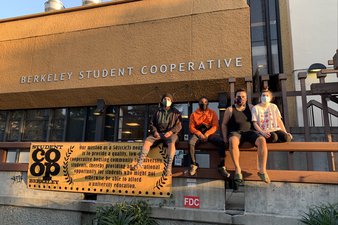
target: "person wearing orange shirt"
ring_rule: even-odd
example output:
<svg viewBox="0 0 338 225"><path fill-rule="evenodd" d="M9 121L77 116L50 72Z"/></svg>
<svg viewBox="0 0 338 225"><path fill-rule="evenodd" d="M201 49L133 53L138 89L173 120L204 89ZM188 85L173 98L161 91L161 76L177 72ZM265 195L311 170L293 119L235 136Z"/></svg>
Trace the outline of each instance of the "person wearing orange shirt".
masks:
<svg viewBox="0 0 338 225"><path fill-rule="evenodd" d="M208 108L208 99L205 97L201 97L199 100L199 108L192 113L190 117L189 124L189 129L192 136L189 141L189 147L191 162L189 173L192 176L196 174L198 167L196 160L195 153L195 148L196 144L201 143L209 142L213 143L218 146L220 150L224 152L225 148L224 142L220 136L216 134L219 127L219 123L217 114L213 110ZM225 166L219 168L219 172L225 177L229 177L229 173L226 170Z"/></svg>

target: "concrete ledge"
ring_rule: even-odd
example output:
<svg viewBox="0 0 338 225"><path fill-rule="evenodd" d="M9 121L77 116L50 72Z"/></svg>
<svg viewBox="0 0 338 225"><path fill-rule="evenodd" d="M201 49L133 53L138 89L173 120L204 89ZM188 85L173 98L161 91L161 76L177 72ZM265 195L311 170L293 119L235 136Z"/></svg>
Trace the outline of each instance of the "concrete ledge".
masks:
<svg viewBox="0 0 338 225"><path fill-rule="evenodd" d="M262 214L266 214L276 216L281 216L298 217L311 206L323 203L337 203L338 199L337 200L338 192L337 185L317 184L290 183L278 182L272 182L271 184L267 185L261 182L251 182L247 181L245 185L245 213Z"/></svg>
<svg viewBox="0 0 338 225"><path fill-rule="evenodd" d="M243 224L248 225L264 225L262 224L269 225L299 225L299 221L297 220L300 218L294 217L284 216L264 214L257 214L245 213L247 214L233 216L233 219L232 224L237 225Z"/></svg>
<svg viewBox="0 0 338 225"><path fill-rule="evenodd" d="M16 197L0 196L0 205L9 206L36 208L50 209L64 211L70 211L89 212L93 213L96 211L96 207L105 205L107 204L98 203L95 201L77 200L55 199L48 200L48 199L26 198L20 197Z"/></svg>
<svg viewBox="0 0 338 225"><path fill-rule="evenodd" d="M164 220L176 220L192 221L196 223L207 222L207 223L228 224L232 224L232 216L221 211L209 210L193 209L166 207L162 207L164 208L153 208L153 214L155 218L160 218Z"/></svg>

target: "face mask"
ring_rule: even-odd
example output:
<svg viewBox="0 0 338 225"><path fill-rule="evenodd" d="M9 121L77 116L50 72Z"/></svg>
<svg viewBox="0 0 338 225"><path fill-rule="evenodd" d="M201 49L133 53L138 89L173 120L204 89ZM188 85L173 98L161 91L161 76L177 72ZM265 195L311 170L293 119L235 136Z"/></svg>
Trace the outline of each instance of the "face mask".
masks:
<svg viewBox="0 0 338 225"><path fill-rule="evenodd" d="M270 103L271 99L269 96L261 96L261 102L264 104Z"/></svg>
<svg viewBox="0 0 338 225"><path fill-rule="evenodd" d="M163 100L162 103L164 107L170 107L172 103L171 101L167 100Z"/></svg>
<svg viewBox="0 0 338 225"><path fill-rule="evenodd" d="M204 111L208 108L208 104L206 104L200 103L199 106L200 110Z"/></svg>
<svg viewBox="0 0 338 225"><path fill-rule="evenodd" d="M243 106L243 99L239 96L238 96L235 101L236 104L241 106L242 104Z"/></svg>

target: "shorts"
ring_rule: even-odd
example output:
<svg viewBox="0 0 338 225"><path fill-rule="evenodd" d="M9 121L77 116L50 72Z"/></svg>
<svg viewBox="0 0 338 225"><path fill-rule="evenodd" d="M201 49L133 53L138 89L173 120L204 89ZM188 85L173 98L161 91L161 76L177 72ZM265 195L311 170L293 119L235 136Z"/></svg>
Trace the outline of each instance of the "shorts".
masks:
<svg viewBox="0 0 338 225"><path fill-rule="evenodd" d="M161 134L159 138L156 138L152 135L148 136L146 139L146 141L149 141L153 146L158 144L161 143L169 144L170 143L176 143L178 140L178 136L177 134L173 134L168 138L166 138L163 136Z"/></svg>
<svg viewBox="0 0 338 225"><path fill-rule="evenodd" d="M249 131L238 131L230 132L229 134L229 138L233 136L235 136L239 138L240 140L240 144L244 143L242 142L247 142L251 143L251 144L256 146L255 143L258 137L260 137L259 133L257 131L251 130Z"/></svg>

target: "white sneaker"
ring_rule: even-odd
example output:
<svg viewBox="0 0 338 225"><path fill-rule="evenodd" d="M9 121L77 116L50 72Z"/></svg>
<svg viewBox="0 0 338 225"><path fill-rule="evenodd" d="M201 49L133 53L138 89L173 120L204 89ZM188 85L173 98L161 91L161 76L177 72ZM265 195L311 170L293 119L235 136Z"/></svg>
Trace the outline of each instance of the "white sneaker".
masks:
<svg viewBox="0 0 338 225"><path fill-rule="evenodd" d="M189 175L190 174L192 176L194 176L196 174L198 167L197 165L192 165L194 164L190 165Z"/></svg>

